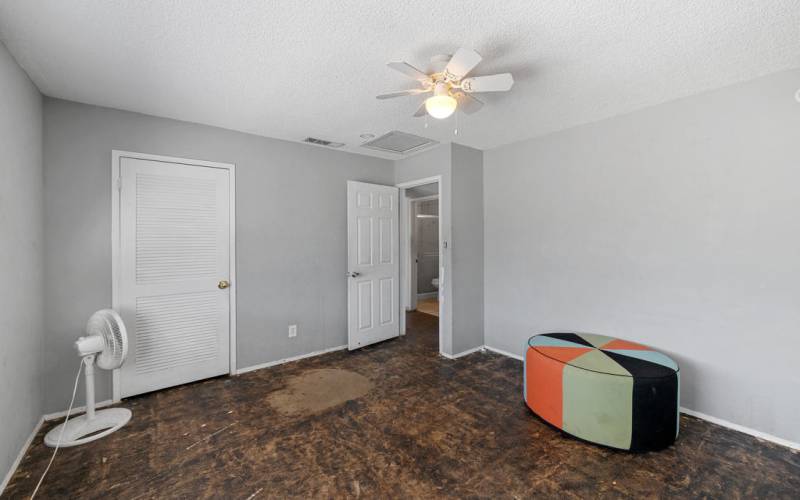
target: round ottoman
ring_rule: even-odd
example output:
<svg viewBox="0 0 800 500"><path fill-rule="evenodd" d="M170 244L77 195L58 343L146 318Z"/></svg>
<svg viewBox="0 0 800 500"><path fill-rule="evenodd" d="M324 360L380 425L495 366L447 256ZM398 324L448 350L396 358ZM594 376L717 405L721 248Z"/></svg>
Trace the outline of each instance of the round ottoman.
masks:
<svg viewBox="0 0 800 500"><path fill-rule="evenodd" d="M524 363L524 400L533 412L547 422L571 435L587 441L615 448L634 451L658 450L671 445L677 437L679 417L679 367L671 358L648 347L637 343L596 334L549 333L530 337Z"/></svg>

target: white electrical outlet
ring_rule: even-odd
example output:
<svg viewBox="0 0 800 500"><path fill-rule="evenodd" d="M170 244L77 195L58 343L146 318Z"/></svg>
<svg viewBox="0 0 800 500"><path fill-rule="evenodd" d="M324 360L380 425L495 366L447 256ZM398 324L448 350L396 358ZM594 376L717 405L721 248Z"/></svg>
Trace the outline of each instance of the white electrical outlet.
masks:
<svg viewBox="0 0 800 500"><path fill-rule="evenodd" d="M288 338L292 338L297 336L297 324L293 324L288 326Z"/></svg>

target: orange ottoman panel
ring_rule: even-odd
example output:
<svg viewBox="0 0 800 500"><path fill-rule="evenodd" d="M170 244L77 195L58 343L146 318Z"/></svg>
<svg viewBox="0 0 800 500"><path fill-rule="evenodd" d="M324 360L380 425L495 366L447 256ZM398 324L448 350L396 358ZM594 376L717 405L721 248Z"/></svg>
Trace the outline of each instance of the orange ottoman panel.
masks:
<svg viewBox="0 0 800 500"><path fill-rule="evenodd" d="M679 410L679 367L671 358L644 345L629 341L601 335L584 333L549 333L530 337L524 360L524 399L529 408L544 421L567 433L587 441L615 448L634 451L648 451L662 449L672 444L677 437Z"/></svg>
<svg viewBox="0 0 800 500"><path fill-rule="evenodd" d="M525 401L532 410L544 420L559 428L562 427L563 396L562 384L564 363L591 350L557 347L547 347L547 357L542 353L532 349L527 349L525 361Z"/></svg>

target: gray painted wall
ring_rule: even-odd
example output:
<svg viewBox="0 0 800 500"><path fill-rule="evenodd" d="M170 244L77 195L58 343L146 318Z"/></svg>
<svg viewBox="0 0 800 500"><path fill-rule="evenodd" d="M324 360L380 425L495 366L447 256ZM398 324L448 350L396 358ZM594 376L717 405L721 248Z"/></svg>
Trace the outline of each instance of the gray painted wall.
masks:
<svg viewBox="0 0 800 500"><path fill-rule="evenodd" d="M483 344L483 244L482 151L455 144L443 144L421 154L395 162L395 179L399 183L441 175L442 212L439 218L443 239L449 246L439 254L443 269L443 299L440 305L440 319L443 323L444 338L441 350L447 354L457 354ZM405 250L401 247L401 260Z"/></svg>
<svg viewBox="0 0 800 500"><path fill-rule="evenodd" d="M451 144L443 144L409 158L394 161L395 180L398 184L422 179L438 175L442 176L439 194L442 199L442 208L439 219L443 242L451 242L451 203L447 200L451 200ZM444 249L440 254L440 261L443 269L441 289L440 318L443 341L439 350L447 354L452 354L452 293L450 257L449 249ZM406 249L401 245L399 255L402 262L406 262ZM401 216L400 221L400 231L405 231L406 222Z"/></svg>
<svg viewBox="0 0 800 500"><path fill-rule="evenodd" d="M453 352L457 354L484 345L484 235L483 174L483 151L453 143L452 148L452 258L455 271L453 275L453 331L455 332L453 342Z"/></svg>
<svg viewBox="0 0 800 500"><path fill-rule="evenodd" d="M47 240L45 250L47 362L46 412L65 409L69 401L72 376L79 363L71 344L95 309L111 306L111 180L111 150L116 149L232 163L236 164L238 312L237 321L237 359L240 368L346 344L346 180L393 184L393 162L199 125L47 98L44 105L45 215ZM110 375L98 373L97 401L110 398ZM296 338L287 338L287 325L297 323L300 331Z"/></svg>
<svg viewBox="0 0 800 500"><path fill-rule="evenodd" d="M800 83L800 70L781 73L517 144L485 152L485 333L487 345L522 355L527 337L539 332L572 330L603 333L652 344L675 357L681 366L682 406L800 443L800 373L796 366L800 347L800 232L796 231L800 207L800 105L792 98Z"/></svg>
<svg viewBox="0 0 800 500"><path fill-rule="evenodd" d="M18 66L4 46L0 42L0 274L3 284L0 290L0 384L0 481L4 477L42 414L42 382L41 378L43 330L42 314L43 310L43 182L42 159L42 99L38 90Z"/></svg>

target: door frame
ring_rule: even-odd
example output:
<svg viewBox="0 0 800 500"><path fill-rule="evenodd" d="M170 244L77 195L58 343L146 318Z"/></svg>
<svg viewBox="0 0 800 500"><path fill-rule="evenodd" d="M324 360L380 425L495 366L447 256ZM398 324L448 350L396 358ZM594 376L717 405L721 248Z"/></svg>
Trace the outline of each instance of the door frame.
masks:
<svg viewBox="0 0 800 500"><path fill-rule="evenodd" d="M444 197L442 190L442 175L430 176L432 177L423 178L396 184L401 199L400 208L400 219L402 223L402 228L400 232L400 241L401 247L404 251L404 258L400 259L400 330L401 336L406 334L406 309L410 304L411 273L413 269L411 253L411 232L412 228L411 219L413 214L410 208L412 200L406 197L406 190L417 186L436 183L438 188L438 211L439 215L438 234L439 258L439 270L438 274L440 282L438 290L439 308L438 331L438 349L440 354L445 355L443 349L443 340L445 320L444 316L445 312L441 305L444 300L450 300L450 297L445 297L445 289L442 281L445 258L443 242L442 206Z"/></svg>
<svg viewBox="0 0 800 500"><path fill-rule="evenodd" d="M229 256L230 264L229 279L230 283L229 298L229 375L236 375L236 293L238 282L236 277L235 224L235 164L183 158L118 150L112 150L111 177L112 207L111 241L112 257L112 308L117 310L119 306L120 266L121 245L120 230L121 217L120 202L120 162L122 158L127 158L223 169L229 171ZM115 368L112 372L112 396L113 402L121 401L120 376L120 370Z"/></svg>

